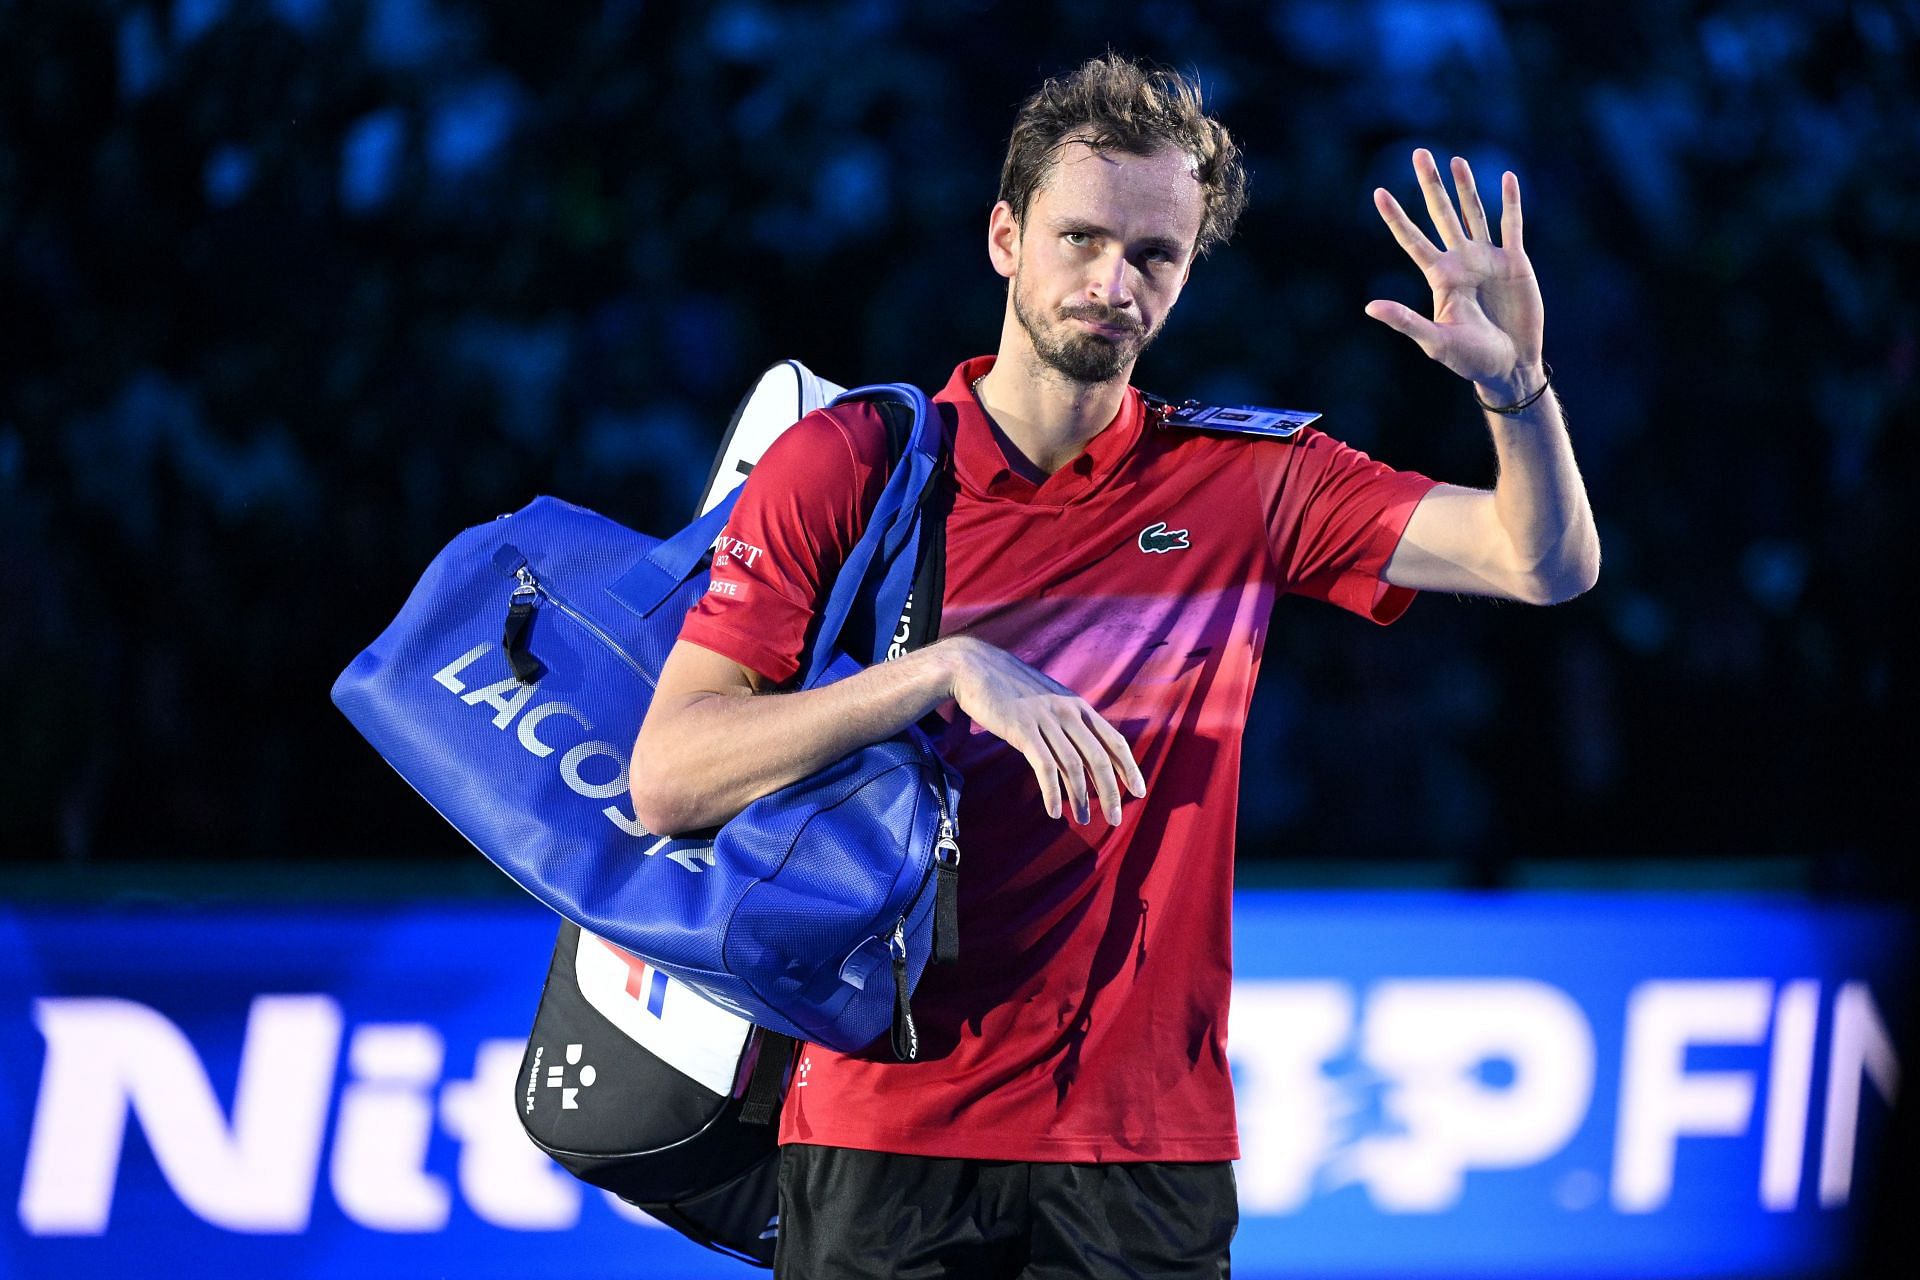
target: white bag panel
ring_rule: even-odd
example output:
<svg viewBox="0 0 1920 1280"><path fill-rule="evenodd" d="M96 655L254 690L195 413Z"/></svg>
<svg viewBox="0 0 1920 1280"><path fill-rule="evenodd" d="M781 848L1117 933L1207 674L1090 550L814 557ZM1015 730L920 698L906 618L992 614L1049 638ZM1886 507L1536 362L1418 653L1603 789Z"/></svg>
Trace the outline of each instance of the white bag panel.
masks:
<svg viewBox="0 0 1920 1280"><path fill-rule="evenodd" d="M713 1004L645 962L582 929L576 954L575 975L579 990L588 1003L627 1036L688 1077L722 1097L731 1093L752 1024Z"/></svg>
<svg viewBox="0 0 1920 1280"><path fill-rule="evenodd" d="M720 448L699 512L704 515L741 484L774 440L803 415L826 404L846 388L819 377L796 360L786 360L767 369L743 403L733 426Z"/></svg>

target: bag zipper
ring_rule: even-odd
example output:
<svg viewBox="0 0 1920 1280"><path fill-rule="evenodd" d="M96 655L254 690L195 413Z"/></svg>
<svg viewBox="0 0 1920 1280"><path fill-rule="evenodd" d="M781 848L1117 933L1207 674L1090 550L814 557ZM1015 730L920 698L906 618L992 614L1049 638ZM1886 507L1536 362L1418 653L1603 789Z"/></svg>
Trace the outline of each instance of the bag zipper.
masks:
<svg viewBox="0 0 1920 1280"><path fill-rule="evenodd" d="M555 594L551 588L537 579L524 560L515 570L516 585L510 597L510 611L519 606L520 597L537 595L543 598L594 636L606 647L618 656L653 689L657 682L628 651L596 623Z"/></svg>
<svg viewBox="0 0 1920 1280"><path fill-rule="evenodd" d="M546 667L529 648L529 632L534 618L534 601L537 595L529 575L511 593L502 636L502 646L515 678L524 685L532 685L546 674Z"/></svg>
<svg viewBox="0 0 1920 1280"><path fill-rule="evenodd" d="M896 1059L903 1062L917 1061L919 1050L917 1031L913 1019L907 987L907 951L904 935L905 916L896 925L889 940L895 996L892 1029L892 1046Z"/></svg>
<svg viewBox="0 0 1920 1280"><path fill-rule="evenodd" d="M940 816L929 874L936 877L934 916L934 963L951 963L958 959L957 916L957 874L961 854L943 785L933 785ZM918 1061L918 1037L909 999L905 931L912 903L898 918L888 941L895 995L891 1042L896 1059L905 1062ZM917 900L927 883L924 875L912 898ZM936 768L945 769L936 756L932 757ZM933 754L923 745L923 752Z"/></svg>

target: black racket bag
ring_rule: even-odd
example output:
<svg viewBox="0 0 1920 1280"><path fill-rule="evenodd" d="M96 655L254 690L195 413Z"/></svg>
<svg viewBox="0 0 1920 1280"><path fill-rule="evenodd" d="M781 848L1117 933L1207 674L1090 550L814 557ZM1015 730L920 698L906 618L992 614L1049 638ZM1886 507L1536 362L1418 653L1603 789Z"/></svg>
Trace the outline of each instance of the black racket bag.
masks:
<svg viewBox="0 0 1920 1280"><path fill-rule="evenodd" d="M770 1268L777 1234L777 1119L795 1047L793 1040L755 1026L705 1000L650 965L568 922L561 927L519 1077L521 1121L533 1142L576 1177L615 1194L706 1247Z"/></svg>

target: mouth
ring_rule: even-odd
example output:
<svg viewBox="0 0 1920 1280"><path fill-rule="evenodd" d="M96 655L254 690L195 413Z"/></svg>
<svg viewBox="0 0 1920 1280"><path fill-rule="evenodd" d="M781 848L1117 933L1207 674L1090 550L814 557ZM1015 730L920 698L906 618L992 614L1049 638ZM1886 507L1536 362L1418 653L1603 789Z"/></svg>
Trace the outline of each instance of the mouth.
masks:
<svg viewBox="0 0 1920 1280"><path fill-rule="evenodd" d="M1113 341L1120 341L1139 332L1134 326L1093 320L1083 317L1075 316L1070 318L1094 333Z"/></svg>

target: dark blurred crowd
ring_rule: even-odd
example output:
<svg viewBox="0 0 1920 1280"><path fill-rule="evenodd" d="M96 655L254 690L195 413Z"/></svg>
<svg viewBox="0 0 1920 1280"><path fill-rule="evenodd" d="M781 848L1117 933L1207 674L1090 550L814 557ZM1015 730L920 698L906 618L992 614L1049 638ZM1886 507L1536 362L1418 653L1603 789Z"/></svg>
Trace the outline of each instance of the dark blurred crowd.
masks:
<svg viewBox="0 0 1920 1280"><path fill-rule="evenodd" d="M1361 311L1370 298L1429 299L1370 204L1379 184L1417 208L1411 149L1467 155L1487 191L1514 168L1547 307L1547 350L1603 532L1604 572L1593 593L1554 610L1428 598L1386 632L1318 604L1282 602L1271 629L1245 760L1242 859L1428 861L1490 885L1541 859L1811 858L1824 888L1873 891L1899 842L1895 803L1910 770L1893 636L1916 408L1920 7L1911 1L1605 5L1436 0L984 4L402 0L0 3L0 532L8 571L0 639L0 844L10 859L50 861L473 857L330 708L331 678L386 623L431 555L458 530L552 492L661 533L685 520L732 404L768 362L795 355L836 381L943 380L953 363L995 346L1003 296L983 246L1012 110L1037 81L1109 46L1196 71L1250 156L1253 205L1234 241L1204 261L1137 381L1163 394L1321 409L1326 430L1390 462L1462 484L1492 483L1492 452L1467 387Z"/></svg>

